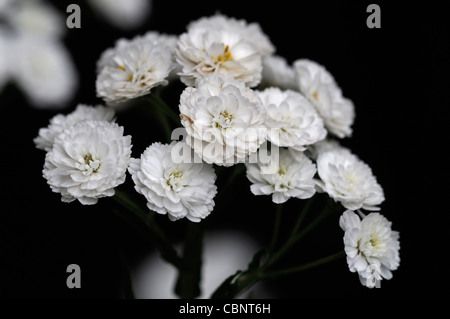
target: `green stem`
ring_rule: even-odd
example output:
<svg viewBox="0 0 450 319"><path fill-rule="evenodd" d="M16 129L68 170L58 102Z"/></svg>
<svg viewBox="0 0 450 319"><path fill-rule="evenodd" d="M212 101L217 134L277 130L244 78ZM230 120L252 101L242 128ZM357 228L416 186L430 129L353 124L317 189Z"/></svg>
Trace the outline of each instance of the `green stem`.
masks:
<svg viewBox="0 0 450 319"><path fill-rule="evenodd" d="M156 94L150 94L147 96L149 100L152 104L156 106L167 116L175 123L180 126L180 117L161 99L159 95L155 93Z"/></svg>
<svg viewBox="0 0 450 319"><path fill-rule="evenodd" d="M144 210L132 200L129 197L126 193L119 190L115 188L115 193L114 200L142 221L148 230L151 237L152 242L157 250L160 252L162 258L173 265L180 270L184 268L183 260L179 257L177 252L164 234L156 224L153 219L153 215L151 211ZM127 215L122 217L129 222L131 222ZM116 212L121 213L121 212L116 210Z"/></svg>
<svg viewBox="0 0 450 319"><path fill-rule="evenodd" d="M278 270L264 273L263 277L265 278L269 278L273 279L278 277L283 276L302 271L322 265L342 258L346 255L344 251L340 251L328 256L324 257L308 263L299 266L286 269L282 270Z"/></svg>
<svg viewBox="0 0 450 319"><path fill-rule="evenodd" d="M276 245L277 239L278 239L279 231L281 223L282 209L282 204L276 204L275 220L274 229L271 242L268 247L267 251L270 253L272 252Z"/></svg>
<svg viewBox="0 0 450 319"><path fill-rule="evenodd" d="M300 232L297 234L293 232L283 247L280 248L275 254L271 256L263 267L265 269L271 266L277 261L296 243L303 237L311 231L321 222L332 213L332 206L329 199L327 199L327 203L325 207L321 213L319 213L317 217ZM307 204L301 214L302 215L306 214L312 205L311 201L308 206ZM305 216L300 216L299 218L303 219ZM302 223L297 222L297 225Z"/></svg>
<svg viewBox="0 0 450 319"><path fill-rule="evenodd" d="M175 291L179 297L190 299L198 297L201 292L200 288L203 241L203 225L200 223L188 222L187 229L187 238L184 246L183 261L186 267L186 268L179 272L179 276L176 284Z"/></svg>
<svg viewBox="0 0 450 319"><path fill-rule="evenodd" d="M307 200L304 207L299 215L295 225L294 226L291 233L290 237L292 237L297 233L299 229L302 224L305 217L309 211L317 196L313 196L313 197Z"/></svg>
<svg viewBox="0 0 450 319"><path fill-rule="evenodd" d="M119 256L120 262L122 266L124 279L124 295L125 299L136 299L134 294L132 280L131 270L125 253L122 248L119 251Z"/></svg>

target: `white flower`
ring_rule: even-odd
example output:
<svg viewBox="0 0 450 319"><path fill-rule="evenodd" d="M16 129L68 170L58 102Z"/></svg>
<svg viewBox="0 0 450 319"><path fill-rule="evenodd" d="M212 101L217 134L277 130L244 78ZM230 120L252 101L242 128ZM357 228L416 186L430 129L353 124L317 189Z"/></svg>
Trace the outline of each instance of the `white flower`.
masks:
<svg viewBox="0 0 450 319"><path fill-rule="evenodd" d="M301 152L296 152L294 157L291 150L283 149L278 149L273 146L270 155L260 153L266 150L262 146L258 152L259 160L257 164L246 164L247 170L247 178L253 183L250 188L254 195L272 195L272 201L278 204L286 202L291 197L306 199L312 197L315 193L315 182L313 178L316 172L316 167L314 163ZM265 164L260 160L265 159Z"/></svg>
<svg viewBox="0 0 450 319"><path fill-rule="evenodd" d="M383 278L388 280L392 278L392 271L397 269L400 262L399 251L400 247L399 240L399 232L391 230L391 223L383 216L378 213L370 213L361 220L354 212L347 210L341 216L339 222L341 228L345 231L344 238L345 251L347 255L347 262L351 272L358 272L361 283L370 288L379 287L379 281Z"/></svg>
<svg viewBox="0 0 450 319"><path fill-rule="evenodd" d="M62 201L69 202L76 200L85 205L97 204L98 198L115 195L114 188L125 181L127 168L131 157L131 136L123 136L123 127L106 121L83 121L65 130L56 137L53 147L46 155L43 175L54 192L61 193Z"/></svg>
<svg viewBox="0 0 450 319"><path fill-rule="evenodd" d="M260 54L264 56L272 54L275 52L275 48L268 37L262 30L259 24L254 22L252 23L248 23L244 20L240 20L220 14L216 14L209 17L204 17L192 22L188 25L188 29L201 27L206 28L215 28L224 29L234 34L238 34L247 41L251 42Z"/></svg>
<svg viewBox="0 0 450 319"><path fill-rule="evenodd" d="M318 185L325 192L336 201L341 202L344 207L351 210L363 209L370 210L380 210L377 206L384 201L384 195L383 190L378 183L369 166L349 151L343 148L341 149L334 149L319 154L317 161L317 169L321 180Z"/></svg>
<svg viewBox="0 0 450 319"><path fill-rule="evenodd" d="M257 93L267 110L267 120L266 124L269 130L268 139L277 146L290 147L296 150L301 151L305 150L307 145L315 143L320 140L324 139L327 133L322 120L314 108L306 98L297 92L289 90L283 91L278 88L272 87Z"/></svg>
<svg viewBox="0 0 450 319"><path fill-rule="evenodd" d="M266 139L267 131L265 126L266 116L266 111L256 93L241 82L230 78L225 80L220 77L213 75L198 81L197 87L187 87L181 95L179 109L182 124L186 129L188 135L186 141L205 162L228 166L241 162L250 154L256 152L258 148Z"/></svg>
<svg viewBox="0 0 450 319"><path fill-rule="evenodd" d="M214 206L214 197L217 191L215 184L216 176L211 165L190 161L189 163L174 161L172 158L172 150L175 146L180 147L183 142L169 144L154 143L147 148L139 159L131 159L129 171L135 184L135 188L137 192L145 196L148 208L162 214L168 214L169 219L174 221L185 217L194 222L199 222L210 214Z"/></svg>
<svg viewBox="0 0 450 319"><path fill-rule="evenodd" d="M298 81L298 85L300 92L304 94L313 104L323 119L326 127L330 132L340 138L346 137L352 134L352 126L355 117L354 106L351 100L343 97L341 90L330 73L322 66L315 62L305 59L294 61L294 68Z"/></svg>
<svg viewBox="0 0 450 319"><path fill-rule="evenodd" d="M10 26L18 33L18 37L23 35L43 38L58 39L65 33L66 29L65 21L58 11L57 11L52 7L48 5L46 1L20 1L14 5L9 7L6 15L6 19Z"/></svg>
<svg viewBox="0 0 450 319"><path fill-rule="evenodd" d="M34 140L36 148L48 151L52 148L56 137L64 130L80 122L87 120L98 120L110 122L114 120L115 112L113 109L98 105L94 107L82 104L79 104L74 111L67 115L59 114L52 118L48 127L40 129L38 135Z"/></svg>
<svg viewBox="0 0 450 319"><path fill-rule="evenodd" d="M77 86L78 76L68 51L61 43L55 41L27 36L21 36L16 38L10 43L13 48L10 61L13 65L10 69L14 79L19 86L26 94L30 103L39 108L60 108L65 106L72 98L76 92Z"/></svg>
<svg viewBox="0 0 450 319"><path fill-rule="evenodd" d="M165 85L168 83L167 78L173 66L172 53L167 45L160 45L159 42L151 41L141 37L138 37L132 40L122 40L117 42L115 47L111 49L107 49L102 55L97 65L98 74L96 84L97 96L102 98L108 102L124 102L128 100L148 94L152 88L161 85Z"/></svg>
<svg viewBox="0 0 450 319"><path fill-rule="evenodd" d="M152 0L89 0L90 5L110 23L118 28L125 29L130 29L135 28L144 23L146 18L150 15L152 4Z"/></svg>
<svg viewBox="0 0 450 319"><path fill-rule="evenodd" d="M264 56L263 60L262 83L267 86L275 86L284 89L298 90L298 87L295 73L293 68L287 63L286 59L280 56L276 55L270 55L268 56Z"/></svg>
<svg viewBox="0 0 450 319"><path fill-rule="evenodd" d="M187 32L182 34L179 39L176 55L177 62L182 66L182 72L179 74L183 83L189 86L194 86L196 78L201 78L211 74L218 74L224 77L231 77L244 82L249 86L254 87L260 82L262 68L261 53L259 49L255 44L255 40L260 37L260 30L256 27L250 27L244 22L216 15L208 18L203 18L190 24L187 29Z"/></svg>

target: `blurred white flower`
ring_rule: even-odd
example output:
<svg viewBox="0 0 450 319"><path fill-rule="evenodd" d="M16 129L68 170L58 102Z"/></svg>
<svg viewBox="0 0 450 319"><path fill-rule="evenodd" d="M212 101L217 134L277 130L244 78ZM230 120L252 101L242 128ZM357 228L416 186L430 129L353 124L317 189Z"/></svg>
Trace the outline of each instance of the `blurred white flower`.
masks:
<svg viewBox="0 0 450 319"><path fill-rule="evenodd" d="M289 147L299 151L305 150L306 146L317 142L325 138L327 133L322 120L315 109L307 99L299 93L294 91L289 90L283 91L278 88L273 87L257 92L260 98L267 111L268 140L278 146Z"/></svg>
<svg viewBox="0 0 450 319"><path fill-rule="evenodd" d="M259 146L266 140L267 130L265 126L266 118L266 111L257 94L242 82L229 78L225 80L217 75L213 75L199 80L196 87L187 87L180 96L180 111L181 123L186 129L188 135L185 140L205 162L228 166L241 162L250 154L256 152Z"/></svg>
<svg viewBox="0 0 450 319"><path fill-rule="evenodd" d="M74 111L66 115L58 114L51 119L48 127L40 129L38 135L34 140L36 148L48 151L52 148L55 138L64 130L80 122L87 120L96 120L112 122L114 120L115 112L113 109L99 105L94 107L89 105L79 104Z"/></svg>
<svg viewBox="0 0 450 319"><path fill-rule="evenodd" d="M276 165L275 169L271 168L269 173L267 163L258 162L254 164L250 163L246 163L247 171L247 178L253 183L250 188L253 195L272 195L272 202L279 204L286 202L288 199L293 197L301 199L306 199L311 197L316 193L314 177L316 171L316 167L309 158L301 152L295 151L295 157L292 153L294 152L286 149L280 148L278 152L275 152L272 145L272 151L269 156L270 165ZM262 155L260 154L259 158L266 158L266 154ZM265 149L261 148L259 154Z"/></svg>
<svg viewBox="0 0 450 319"><path fill-rule="evenodd" d="M339 201L346 208L352 210L364 209L373 211L380 209L376 206L381 204L384 200L384 195L383 190L378 183L369 166L349 151L343 148L337 148L319 154L317 160L317 167L319 176L321 180L318 182L318 186L336 201Z"/></svg>
<svg viewBox="0 0 450 319"><path fill-rule="evenodd" d="M400 260L399 253L400 246L399 241L399 232L391 230L391 223L383 216L378 213L371 213L363 217L362 222L354 212L347 210L341 216L339 222L341 228L345 231L344 238L345 251L347 255L347 262L351 272L357 272L362 284L370 288L379 287L379 281L383 279L392 279L392 271L399 267Z"/></svg>
<svg viewBox="0 0 450 319"><path fill-rule="evenodd" d="M118 28L125 29L130 29L138 27L143 24L150 14L152 7L152 0L89 0L90 5L111 24Z"/></svg>
<svg viewBox="0 0 450 319"><path fill-rule="evenodd" d="M305 59L301 59L294 62L293 66L296 73L299 89L314 105L324 121L325 125L329 132L340 138L351 136L352 132L352 126L355 117L354 106L351 100L343 97L341 90L330 73L322 66L315 62Z"/></svg>
<svg viewBox="0 0 450 319"><path fill-rule="evenodd" d="M9 56L11 52L10 52L9 48L10 44L9 43L9 39L5 33L4 34L0 28L0 92L5 84L8 80L10 76L10 58Z"/></svg>
<svg viewBox="0 0 450 319"><path fill-rule="evenodd" d="M193 86L196 79L204 77L211 74L218 74L224 77L231 77L244 82L251 87L256 85L260 82L262 69L261 53L255 43L255 39L258 38L258 28L249 28L244 21L238 21L234 19L216 15L208 18L203 18L190 24L187 29L187 32L180 35L176 55L177 62L182 66L182 70L179 74L183 83L189 86ZM250 38L254 35L254 39Z"/></svg>
<svg viewBox="0 0 450 319"><path fill-rule="evenodd" d="M39 108L60 108L65 106L72 98L75 95L78 84L78 75L73 64L69 53L62 43L55 41L36 38L29 36L20 36L11 41L12 51L10 64L11 62L15 66L11 68L13 78L17 84L25 93L30 103Z"/></svg>
<svg viewBox="0 0 450 319"><path fill-rule="evenodd" d="M193 222L199 222L210 214L214 206L214 197L218 189L215 184L216 176L212 166L201 162L177 163L172 159L172 149L178 144L174 142L170 144L152 143L138 159L131 159L129 167L129 171L135 184L135 188L137 192L145 196L148 208L160 214L168 214L169 219L174 221L185 217Z"/></svg>
<svg viewBox="0 0 450 319"><path fill-rule="evenodd" d="M108 102L124 102L128 100L148 94L152 88L161 85L165 85L168 83L167 78L173 66L172 53L168 45L162 45L157 41L148 40L142 37L137 37L131 40L121 40L117 41L115 47L107 50L102 54L96 68L98 72L96 83L97 96L102 98Z"/></svg>
<svg viewBox="0 0 450 319"><path fill-rule="evenodd" d="M245 269L248 265L249 256L253 255L261 248L259 243L247 234L239 231L234 228L231 230L222 230L206 231L204 237L203 244L200 289L201 295L197 297L201 299L209 298L223 281L238 269ZM145 256L131 272L133 289L137 299L172 299L179 298L174 291L178 273L175 267L167 267L167 263L161 259L158 252L154 252ZM245 294L237 298L271 299L276 297L273 293L266 285L265 281L260 281L249 288ZM178 252L182 250L183 242L175 244L175 248Z"/></svg>
<svg viewBox="0 0 450 319"><path fill-rule="evenodd" d="M59 12L49 5L44 1L27 1L21 0L12 5L7 9L6 20L19 36L23 35L57 40L63 36L66 30L66 22Z"/></svg>
<svg viewBox="0 0 450 319"><path fill-rule="evenodd" d="M263 57L262 83L266 86L275 86L284 89L298 90L298 86L295 73L293 68L287 63L286 59L280 56L276 55L269 55Z"/></svg>
<svg viewBox="0 0 450 319"><path fill-rule="evenodd" d="M27 0L13 1L4 1L0 2L0 17L5 26L0 25L0 88L6 81L11 80L23 91L31 105L38 108L53 109L62 108L68 104L76 92L78 81L78 76L70 55L60 40L66 30L66 25L63 16L45 1L31 1Z"/></svg>
<svg viewBox="0 0 450 319"><path fill-rule="evenodd" d="M56 137L53 147L46 155L43 175L54 192L61 194L62 202L70 202L77 200L84 205L96 204L99 198L115 195L114 188L121 184L125 181L127 168L131 157L131 136L124 136L123 128L116 124L105 121L88 120L78 123L66 129Z"/></svg>

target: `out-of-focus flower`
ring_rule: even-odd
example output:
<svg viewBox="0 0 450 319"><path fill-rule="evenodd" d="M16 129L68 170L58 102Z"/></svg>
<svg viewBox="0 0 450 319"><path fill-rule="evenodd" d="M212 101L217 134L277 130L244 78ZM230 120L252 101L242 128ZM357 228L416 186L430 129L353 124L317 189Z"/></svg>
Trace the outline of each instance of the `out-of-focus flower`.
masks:
<svg viewBox="0 0 450 319"><path fill-rule="evenodd" d="M278 153L274 149L273 145L270 155L264 154L259 154L258 158L267 160L265 164L260 161L257 163L247 163L247 178L253 183L250 188L253 195L272 195L272 202L279 204L286 202L288 199L293 197L301 199L306 199L311 197L316 193L314 177L317 170L315 164L301 152L295 151L295 157L292 152L286 149L279 149ZM260 148L259 153L266 149Z"/></svg>
<svg viewBox="0 0 450 319"><path fill-rule="evenodd" d="M341 228L345 231L344 238L345 251L347 255L347 261L350 271L358 273L361 283L369 288L378 287L380 279L392 279L392 271L397 269L400 262L399 251L400 247L399 240L399 232L391 230L391 222L378 213L371 213L363 217L362 222L354 212L347 210L341 216L339 222Z"/></svg>
<svg viewBox="0 0 450 319"><path fill-rule="evenodd" d="M148 94L152 88L161 85L165 85L168 83L167 78L173 66L172 54L169 45L162 45L160 42L142 37L137 37L131 40L118 40L114 48L106 50L102 55L97 65L98 74L96 82L97 95L102 98L107 102L124 102L128 100Z"/></svg>
<svg viewBox="0 0 450 319"><path fill-rule="evenodd" d="M59 114L55 115L50 121L49 127L41 128L38 135L34 140L36 148L48 151L52 148L56 137L64 130L80 122L87 120L96 120L112 122L114 120L115 112L112 108L105 107L100 105L95 106L95 107L82 104L79 104L73 112L67 115Z"/></svg>
<svg viewBox="0 0 450 319"><path fill-rule="evenodd" d="M265 125L266 119L266 111L257 94L241 82L230 78L225 80L217 75L213 75L199 80L196 87L187 87L181 95L179 107L182 125L186 128L187 134L186 141L205 162L228 166L241 162L250 154L256 152L259 146L266 140L267 130Z"/></svg>
<svg viewBox="0 0 450 319"><path fill-rule="evenodd" d="M26 35L24 36L29 36L49 39L50 38L57 40L63 36L66 30L64 20L60 13L43 1L27 1L19 0L17 5L13 5L9 7L6 16L5 14L6 20L19 36Z"/></svg>
<svg viewBox="0 0 450 319"><path fill-rule="evenodd" d="M177 61L182 67L182 71L179 74L183 83L189 86L193 86L196 79L204 77L211 74L219 74L223 77L231 77L244 82L249 86L255 86L261 81L262 63L261 59L263 52L270 52L273 50L266 48L270 43L261 31L258 25L254 24L247 25L245 21L241 20L237 20L220 15L216 15L208 18L203 18L191 23L187 28L187 32L180 35L176 53ZM258 45L257 39L261 40Z"/></svg>
<svg viewBox="0 0 450 319"><path fill-rule="evenodd" d="M38 108L55 109L65 107L76 93L78 82L78 76L69 53L61 41L66 29L65 21L61 15L44 1L36 1L21 0L17 1L0 1L0 22L5 23L0 26L0 86L8 80L12 80L25 94L30 104Z"/></svg>
<svg viewBox="0 0 450 319"><path fill-rule="evenodd" d="M307 99L299 93L294 91L289 90L283 91L278 88L273 87L257 92L260 98L267 111L268 139L277 146L290 147L296 150L301 151L305 150L306 146L317 142L325 138L327 133L322 120L315 109Z"/></svg>
<svg viewBox="0 0 450 319"><path fill-rule="evenodd" d="M343 97L341 90L330 73L324 67L313 61L305 59L301 59L294 62L294 68L297 77L299 90L312 102L323 119L326 127L329 132L340 138L346 137L352 134L352 126L355 117L354 106L351 100Z"/></svg>
<svg viewBox="0 0 450 319"><path fill-rule="evenodd" d="M89 0L89 2L93 8L111 24L118 28L125 29L132 29L142 25L151 13L152 5L152 0Z"/></svg>
<svg viewBox="0 0 450 319"><path fill-rule="evenodd" d="M67 49L60 42L34 38L30 36L22 36L10 41L10 44L13 48L14 55L11 55L15 66L10 68L13 78L18 86L25 92L31 104L39 108L60 108L65 106L72 98L76 92L78 84L78 76Z"/></svg>
<svg viewBox="0 0 450 319"><path fill-rule="evenodd" d="M336 201L339 201L346 208L350 210L357 210L362 208L370 211L379 210L378 206L384 201L384 195L383 190L374 176L370 167L356 156L346 149L341 149L334 149L319 154L317 160L317 168L321 181L318 182L318 186Z"/></svg>
<svg viewBox="0 0 450 319"><path fill-rule="evenodd" d="M115 193L114 188L123 183L126 177L126 173L131 156L131 136L124 136L123 128L116 124L105 121L97 121L92 120L81 122L72 126L65 130L56 137L53 147L46 155L43 175L54 192L61 194L62 202L71 202L76 200L85 205L97 204L98 198L113 196Z"/></svg>
<svg viewBox="0 0 450 319"><path fill-rule="evenodd" d="M295 73L292 67L287 63L286 59L280 56L276 55L269 55L263 57L263 63L262 78L261 83L266 86L275 86L284 89L298 90L298 86Z"/></svg>
<svg viewBox="0 0 450 319"><path fill-rule="evenodd" d="M170 144L152 143L138 159L131 159L129 171L135 184L135 188L137 192L145 196L148 208L160 214L167 214L170 220L174 221L185 217L193 222L199 222L210 214L214 206L214 197L218 189L215 184L216 176L211 165L192 160L193 161L178 163L172 159L172 149L178 144L174 142Z"/></svg>
<svg viewBox="0 0 450 319"><path fill-rule="evenodd" d="M8 48L9 44L8 39L4 33L0 29L0 93L4 85L8 80L10 75L10 67L9 60L10 60L9 56L10 52Z"/></svg>

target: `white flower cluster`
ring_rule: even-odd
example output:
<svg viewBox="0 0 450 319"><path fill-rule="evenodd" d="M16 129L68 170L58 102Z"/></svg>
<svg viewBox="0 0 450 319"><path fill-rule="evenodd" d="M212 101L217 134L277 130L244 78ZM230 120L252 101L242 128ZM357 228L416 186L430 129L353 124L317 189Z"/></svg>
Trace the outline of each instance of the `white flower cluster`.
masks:
<svg viewBox="0 0 450 319"><path fill-rule="evenodd" d="M16 1L8 1L0 7L0 89L10 79L25 93L31 105L40 108L61 108L67 105L72 99L78 84L78 76L69 53L63 44L61 39L66 29L64 18L52 7L43 1L33 1L20 0Z"/></svg>
<svg viewBox="0 0 450 319"><path fill-rule="evenodd" d="M398 232L391 231L391 223L377 212L384 199L384 192L369 166L336 140L351 136L355 114L353 102L344 96L333 76L321 65L308 59L297 59L291 66L283 57L276 55L274 46L258 24L217 14L191 22L181 36L167 35L152 31L131 39L119 39L112 48L105 50L97 62L96 95L113 107L149 94L156 94L153 89L178 79L186 86L180 96L177 112L184 130L183 140L165 144L154 142L137 158L131 158L131 137L123 135L123 129L114 123L114 110L101 106L91 107L80 105L72 114L55 116L48 127L41 129L35 141L37 148L47 151L44 175L53 190L61 194L64 201L78 200L84 204L95 204L98 198L113 195L115 187L124 182L127 169L131 175L136 191L145 197L149 209L167 216L173 221L183 218L199 223L213 211L216 192L214 165L224 166L245 163L251 192L255 195L271 195L273 203L282 204L291 198L306 199L321 191L348 210L340 218L340 225L345 232L344 243L350 270L358 273L364 286L375 287L381 278L390 279L393 271L399 266ZM370 211L361 221L353 211L363 214L361 210ZM187 151L188 156L179 156L179 150ZM0 55L0 69L4 65ZM168 105L165 112L172 111Z"/></svg>

